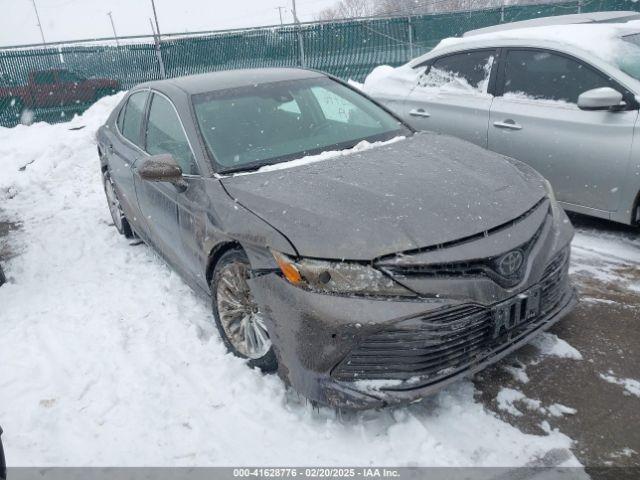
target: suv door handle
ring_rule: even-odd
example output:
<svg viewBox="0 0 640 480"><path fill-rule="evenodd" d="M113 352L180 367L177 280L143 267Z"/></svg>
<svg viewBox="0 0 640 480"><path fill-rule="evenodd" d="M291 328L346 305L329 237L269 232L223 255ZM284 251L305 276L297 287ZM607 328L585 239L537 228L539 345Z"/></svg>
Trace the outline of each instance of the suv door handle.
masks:
<svg viewBox="0 0 640 480"><path fill-rule="evenodd" d="M497 128L509 129L514 130L522 130L523 127L521 125L510 119L508 119L502 122L494 122L493 125Z"/></svg>
<svg viewBox="0 0 640 480"><path fill-rule="evenodd" d="M412 116L428 118L431 116L427 111L421 108L417 109L413 109L408 113Z"/></svg>

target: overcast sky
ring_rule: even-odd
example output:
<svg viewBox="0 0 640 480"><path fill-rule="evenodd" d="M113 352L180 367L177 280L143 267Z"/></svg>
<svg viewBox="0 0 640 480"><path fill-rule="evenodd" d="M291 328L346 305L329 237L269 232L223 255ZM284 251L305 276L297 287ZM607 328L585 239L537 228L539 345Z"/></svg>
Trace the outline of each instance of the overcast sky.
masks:
<svg viewBox="0 0 640 480"><path fill-rule="evenodd" d="M151 0L35 0L47 42L113 36L107 12L112 11L118 35L131 35L152 33L148 18L152 16ZM279 24L278 6L287 7L283 14L285 22L292 22L291 0L155 0L162 33L220 29ZM33 6L32 0L0 0L0 46L4 46L37 43L41 41ZM312 20L318 11L334 4L336 0L297 0L298 15L301 21Z"/></svg>

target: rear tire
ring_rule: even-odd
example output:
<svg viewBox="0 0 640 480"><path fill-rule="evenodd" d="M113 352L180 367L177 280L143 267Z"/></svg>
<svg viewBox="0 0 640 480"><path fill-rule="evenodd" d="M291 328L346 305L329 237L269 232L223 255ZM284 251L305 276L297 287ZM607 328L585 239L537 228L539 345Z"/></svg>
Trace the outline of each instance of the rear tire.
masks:
<svg viewBox="0 0 640 480"><path fill-rule="evenodd" d="M246 359L251 367L256 367L267 373L276 372L278 365L272 343L264 319L264 315L260 312L246 280L251 277L251 270L248 258L241 249L233 249L224 253L216 264L211 283L212 307L213 316L220 335L227 349L236 356Z"/></svg>
<svg viewBox="0 0 640 480"><path fill-rule="evenodd" d="M122 209L116 193L114 185L108 170L103 173L103 185L113 223L119 233L129 239L134 238L134 233Z"/></svg>

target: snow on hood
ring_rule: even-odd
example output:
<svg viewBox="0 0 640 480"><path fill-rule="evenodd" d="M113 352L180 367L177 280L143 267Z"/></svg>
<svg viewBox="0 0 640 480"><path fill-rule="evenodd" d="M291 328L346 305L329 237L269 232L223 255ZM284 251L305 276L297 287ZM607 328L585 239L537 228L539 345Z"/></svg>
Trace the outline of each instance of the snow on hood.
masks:
<svg viewBox="0 0 640 480"><path fill-rule="evenodd" d="M270 165L266 165L256 170L247 172L242 172L231 175L234 176L241 176L254 174L262 172L267 172L287 169L310 164L342 156L350 155L359 152L395 143L407 138L403 136L398 136L386 141L371 143L367 141L362 141L350 149L334 151L326 151L319 154L306 156L302 158Z"/></svg>
<svg viewBox="0 0 640 480"><path fill-rule="evenodd" d="M452 137L425 132L391 145L342 156L331 161L313 163L286 170L268 172L258 175L227 177L221 180L231 196L287 236L301 255L310 257L358 260L369 260L388 254L439 244L477 234L513 220L531 208L547 194L537 173L522 171L497 154Z"/></svg>

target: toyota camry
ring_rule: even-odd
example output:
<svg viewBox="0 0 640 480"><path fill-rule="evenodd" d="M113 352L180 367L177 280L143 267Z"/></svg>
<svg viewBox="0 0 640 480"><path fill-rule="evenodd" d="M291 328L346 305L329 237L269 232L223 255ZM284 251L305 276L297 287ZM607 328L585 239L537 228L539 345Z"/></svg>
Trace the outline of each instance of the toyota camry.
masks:
<svg viewBox="0 0 640 480"><path fill-rule="evenodd" d="M301 69L262 69L210 73L142 84L129 91L98 132L98 152L108 206L116 229L127 238L137 236L150 246L197 291L211 298L211 314L227 350L266 372L276 372L287 383L314 403L351 408L368 408L415 401L502 358L563 317L576 302L568 279L568 267L573 229L544 178L524 164L455 138L427 132L418 133L389 111L354 88L325 74Z"/></svg>

